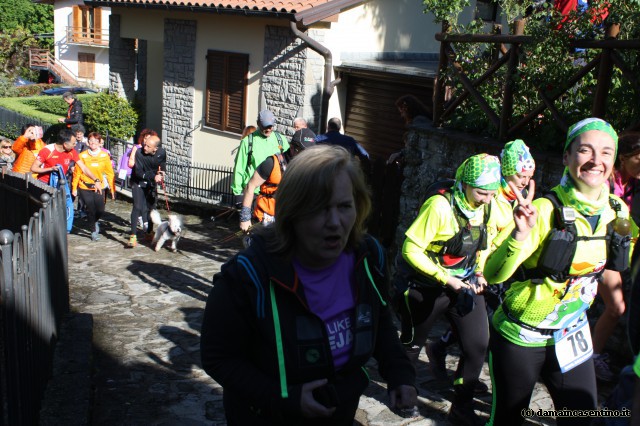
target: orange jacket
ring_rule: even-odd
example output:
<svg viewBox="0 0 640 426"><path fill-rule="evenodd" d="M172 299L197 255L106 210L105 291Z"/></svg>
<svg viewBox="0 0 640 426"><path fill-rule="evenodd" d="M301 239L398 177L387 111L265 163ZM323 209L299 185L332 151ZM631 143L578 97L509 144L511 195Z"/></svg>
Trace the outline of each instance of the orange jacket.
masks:
<svg viewBox="0 0 640 426"><path fill-rule="evenodd" d="M86 150L79 154L79 157L82 161L96 177L103 179L102 186L106 188L104 180L106 177L106 185L108 185L114 195L115 193L114 173L109 153L101 150L94 156L90 155L89 150ZM85 175L80 167L75 167L74 170L71 188L72 192L77 190L78 188L88 190L95 190L94 181L89 178Z"/></svg>
<svg viewBox="0 0 640 426"><path fill-rule="evenodd" d="M13 171L19 173L26 173L30 172L33 163L40 150L47 145L40 139L32 141L23 136L19 136L11 147L16 154L17 158L13 166ZM36 179L37 174L32 174Z"/></svg>

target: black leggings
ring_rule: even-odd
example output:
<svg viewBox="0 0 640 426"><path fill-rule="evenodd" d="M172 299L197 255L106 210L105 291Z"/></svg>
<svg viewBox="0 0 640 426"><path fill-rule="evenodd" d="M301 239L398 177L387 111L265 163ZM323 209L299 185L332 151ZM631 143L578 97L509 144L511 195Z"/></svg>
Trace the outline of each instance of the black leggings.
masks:
<svg viewBox="0 0 640 426"><path fill-rule="evenodd" d="M424 346L429 335L431 328L444 313L459 338L459 344L462 352L454 378L455 389L457 396L463 399L472 399L474 390L478 382L485 358L489 338L488 323L485 303L483 295L474 295L475 308L462 317L456 309L457 293L447 288L429 287L420 287L416 289L422 294L423 302L418 302L410 296L401 310L403 338L403 343L410 343L420 347Z"/></svg>
<svg viewBox="0 0 640 426"><path fill-rule="evenodd" d="M536 381L541 377L550 394L556 409L595 409L597 404L596 381L592 357L564 374L560 370L553 345L544 347L525 347L509 342L491 326L490 335L490 352L489 363L491 371L493 397L492 416L488 424L499 426L509 426L523 424L525 420L522 416L523 410L528 408ZM557 425L585 425L585 419L578 417L557 417Z"/></svg>
<svg viewBox="0 0 640 426"><path fill-rule="evenodd" d="M138 221L138 217L142 217L144 222L148 222L148 227L146 231L148 233L152 232L153 228L153 224L149 216L150 212L155 208L157 198L155 189L148 188L144 189L140 187L138 183L132 183L131 189L133 202L133 208L131 214L131 235L135 235L136 233Z"/></svg>
<svg viewBox="0 0 640 426"><path fill-rule="evenodd" d="M78 191L79 199L83 202L86 207L87 217L90 229L92 233L95 229L95 224L101 217L105 210L105 202L104 195L92 190L79 188Z"/></svg>

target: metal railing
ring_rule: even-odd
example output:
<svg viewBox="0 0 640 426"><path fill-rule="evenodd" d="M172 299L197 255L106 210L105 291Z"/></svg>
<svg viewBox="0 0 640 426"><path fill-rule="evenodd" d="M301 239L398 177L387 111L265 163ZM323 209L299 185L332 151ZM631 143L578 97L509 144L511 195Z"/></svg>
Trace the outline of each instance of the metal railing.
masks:
<svg viewBox="0 0 640 426"><path fill-rule="evenodd" d="M60 80L66 83L75 85L78 84L77 77L72 71L54 57L54 56L49 50L43 49L31 48L29 51L29 65L31 69L40 70L47 70L58 76Z"/></svg>
<svg viewBox="0 0 640 426"><path fill-rule="evenodd" d="M52 124L30 117L21 114L2 107L0 107L0 134L12 139L16 139L21 133L22 126L26 124L33 124L42 127L45 133L52 125Z"/></svg>
<svg viewBox="0 0 640 426"><path fill-rule="evenodd" d="M0 173L0 235L0 292L2 300L0 307L0 424L5 425L37 424L42 397L51 373L54 349L63 315L69 312L68 254L67 249L65 194L41 182L35 180L28 174L23 175L11 172Z"/></svg>

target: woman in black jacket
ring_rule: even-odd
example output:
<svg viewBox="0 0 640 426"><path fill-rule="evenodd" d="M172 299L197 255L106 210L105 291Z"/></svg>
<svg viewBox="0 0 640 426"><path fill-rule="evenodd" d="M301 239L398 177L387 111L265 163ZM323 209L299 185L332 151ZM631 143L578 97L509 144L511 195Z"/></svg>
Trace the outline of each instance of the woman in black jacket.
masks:
<svg viewBox="0 0 640 426"><path fill-rule="evenodd" d="M364 222L370 210L370 200L361 170L345 149L324 144L306 149L290 163L278 188L275 224L258 230L250 247L230 260L214 278L213 288L207 302L202 328L201 349L203 367L224 389L224 406L229 425L253 425L312 424L351 425L362 393L370 382L365 365L371 356L377 359L379 373L388 381L391 408L412 408L416 405L415 372L399 341L397 330L393 325L386 295L387 272L383 250L373 238L364 234Z"/></svg>

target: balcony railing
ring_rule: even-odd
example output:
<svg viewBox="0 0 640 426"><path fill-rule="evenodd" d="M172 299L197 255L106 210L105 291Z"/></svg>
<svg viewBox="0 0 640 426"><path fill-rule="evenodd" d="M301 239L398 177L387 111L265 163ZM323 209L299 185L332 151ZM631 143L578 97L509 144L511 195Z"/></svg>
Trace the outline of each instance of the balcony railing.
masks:
<svg viewBox="0 0 640 426"><path fill-rule="evenodd" d="M67 27L67 44L77 44L98 46L109 47L109 34L108 30L85 28L87 27Z"/></svg>

